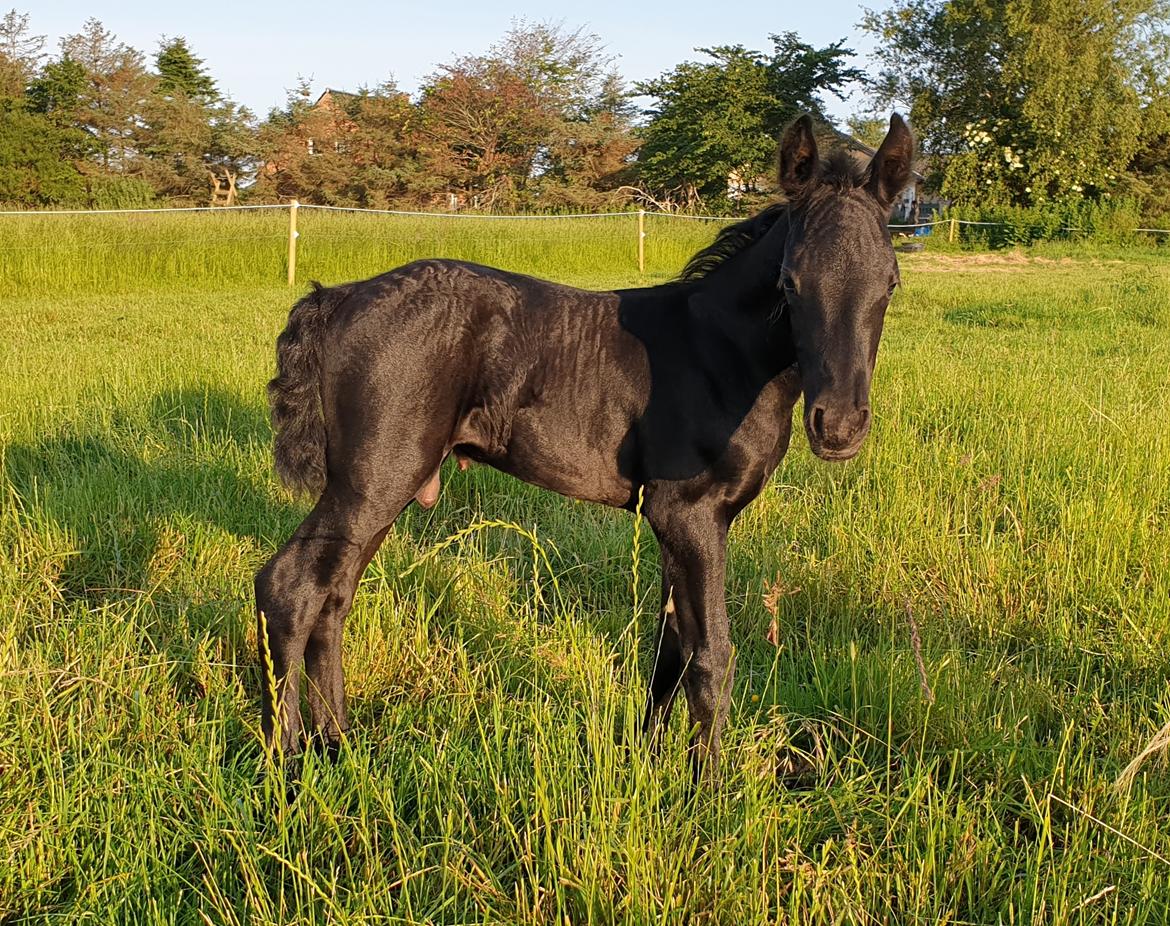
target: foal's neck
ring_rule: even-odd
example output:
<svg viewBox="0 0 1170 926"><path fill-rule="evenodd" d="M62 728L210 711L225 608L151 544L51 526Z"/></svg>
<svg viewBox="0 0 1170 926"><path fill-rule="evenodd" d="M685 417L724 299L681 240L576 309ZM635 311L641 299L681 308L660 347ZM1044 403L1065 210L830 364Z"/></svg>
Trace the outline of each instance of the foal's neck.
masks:
<svg viewBox="0 0 1170 926"><path fill-rule="evenodd" d="M783 213L765 234L716 269L701 281L701 288L726 311L772 318L782 302L782 295L779 286L784 247L788 228L788 217Z"/></svg>
<svg viewBox="0 0 1170 926"><path fill-rule="evenodd" d="M783 214L763 236L698 282L697 291L710 321L736 340L747 355L758 355L762 352L781 369L796 360L790 325L783 309L783 294L779 287L788 220Z"/></svg>

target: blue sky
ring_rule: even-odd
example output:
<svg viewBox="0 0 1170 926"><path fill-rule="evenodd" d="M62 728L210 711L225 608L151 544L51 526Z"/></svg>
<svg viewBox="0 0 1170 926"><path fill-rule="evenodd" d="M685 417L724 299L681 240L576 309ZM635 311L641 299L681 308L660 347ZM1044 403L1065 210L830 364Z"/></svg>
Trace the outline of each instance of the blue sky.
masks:
<svg viewBox="0 0 1170 926"><path fill-rule="evenodd" d="M691 0L597 0L582 4L518 2L507 7L469 0L434 2L284 2L210 3L173 5L145 0L11 0L19 11L30 13L33 32L46 35L54 53L60 36L77 31L88 17L98 18L123 41L152 55L162 35L184 35L228 95L262 115L283 100L300 75L312 79L314 89L348 89L377 84L392 74L403 90L414 91L435 65L459 55L482 52L507 30L513 18L560 21L570 28L582 25L602 38L621 73L630 81L649 78L694 55L693 47L737 43L756 49L766 48L768 34L792 29L818 47L844 37L860 53L858 62L865 65L872 42L856 28L863 11L857 0L832 0L722 3ZM863 101L858 94L844 103L831 102L830 111L838 117L861 107ZM867 6L884 7L889 0L864 0Z"/></svg>

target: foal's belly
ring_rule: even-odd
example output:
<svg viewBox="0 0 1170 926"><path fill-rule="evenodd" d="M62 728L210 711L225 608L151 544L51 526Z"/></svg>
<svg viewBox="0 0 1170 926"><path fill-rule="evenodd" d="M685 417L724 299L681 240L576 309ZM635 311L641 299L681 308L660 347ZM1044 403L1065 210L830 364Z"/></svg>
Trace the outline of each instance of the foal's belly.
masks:
<svg viewBox="0 0 1170 926"><path fill-rule="evenodd" d="M456 429L455 451L530 483L573 498L615 506L625 506L634 490L630 477L619 470L619 450L634 421L643 413L649 397L649 367L643 345L619 327L615 298L608 294L590 294L569 312L551 312L531 321L519 336L504 338L510 349L497 351L480 373L482 379L470 408Z"/></svg>
<svg viewBox="0 0 1170 926"><path fill-rule="evenodd" d="M619 473L617 449L624 429L613 420L575 420L545 408L522 409L513 419L509 442L502 452L492 452L476 446L457 447L456 451L529 483L572 498L619 507L626 504L634 490L631 481Z"/></svg>

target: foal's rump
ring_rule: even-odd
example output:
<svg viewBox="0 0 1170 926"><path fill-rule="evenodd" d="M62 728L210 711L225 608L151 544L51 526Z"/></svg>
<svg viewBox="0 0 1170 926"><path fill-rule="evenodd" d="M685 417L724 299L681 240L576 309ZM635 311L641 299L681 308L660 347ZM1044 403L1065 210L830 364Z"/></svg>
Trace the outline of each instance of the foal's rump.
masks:
<svg viewBox="0 0 1170 926"><path fill-rule="evenodd" d="M613 504L625 504L631 486L617 474L617 442L638 412L639 390L632 381L646 367L637 342L620 329L615 294L588 292L477 265L453 261L429 260L412 263L372 279L330 289L318 288L295 306L278 344L278 375L269 386L276 440L277 469L286 485L316 493L335 477L362 491L421 480L410 492L421 491L448 452L479 461L565 494Z"/></svg>

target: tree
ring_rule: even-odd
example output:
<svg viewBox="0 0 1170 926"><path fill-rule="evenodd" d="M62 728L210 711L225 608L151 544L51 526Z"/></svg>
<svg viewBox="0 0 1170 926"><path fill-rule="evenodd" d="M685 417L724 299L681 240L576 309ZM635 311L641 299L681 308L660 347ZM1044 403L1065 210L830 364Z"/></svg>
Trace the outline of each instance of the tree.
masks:
<svg viewBox="0 0 1170 926"><path fill-rule="evenodd" d="M728 198L729 184L750 195L758 192L771 172L779 130L796 115L804 111L824 119L823 93L843 98L847 84L865 79L861 71L846 64L853 52L838 41L819 50L803 42L792 32L770 36L774 50L767 56L739 45L699 49L710 61L682 63L654 80L636 85L639 92L655 98L656 104L646 111L649 121L641 131L642 143L636 169L643 184L655 192L689 205L722 203Z"/></svg>
<svg viewBox="0 0 1170 926"><path fill-rule="evenodd" d="M10 104L0 106L0 203L29 207L71 204L82 201L84 190L82 178L72 163L72 156L78 139L70 137L70 132L55 125L42 115L25 111Z"/></svg>
<svg viewBox="0 0 1170 926"><path fill-rule="evenodd" d="M143 54L120 42L98 20L90 18L79 33L65 37L61 43L63 58L73 61L84 70L85 80L75 103L73 122L90 136L95 161L104 172L129 176L139 173L143 166L138 148L142 112L156 80L145 71Z"/></svg>
<svg viewBox="0 0 1170 926"><path fill-rule="evenodd" d="M265 164L257 177L256 192L261 196L288 200L294 198L307 202L328 205L355 205L349 191L355 175L355 163L347 148L352 122L341 100L348 95L332 93L315 105L311 85L302 78L289 94L284 108L272 110L259 130L258 147Z"/></svg>
<svg viewBox="0 0 1170 926"><path fill-rule="evenodd" d="M1161 40L1168 15L1165 0L899 0L888 11L867 12L863 27L881 39L877 56L882 68L875 86L878 103L908 103L924 149L941 165L933 179L947 197L960 201L995 199L1018 205L1106 197L1127 189L1125 174L1139 147L1150 75L1164 73L1166 58Z"/></svg>
<svg viewBox="0 0 1170 926"><path fill-rule="evenodd" d="M166 95L179 95L206 103L216 102L220 97L214 81L204 66L203 60L195 56L182 36L169 40L163 39L155 58L159 91Z"/></svg>
<svg viewBox="0 0 1170 926"><path fill-rule="evenodd" d="M860 142L874 149L878 148L884 139L889 127L889 119L882 117L855 114L846 119L846 126L850 134Z"/></svg>
<svg viewBox="0 0 1170 926"><path fill-rule="evenodd" d="M29 107L34 111L47 116L57 125L72 124L81 112L82 97L87 85L87 75L85 67L67 55L46 64L37 78L30 84L27 95Z"/></svg>
<svg viewBox="0 0 1170 926"><path fill-rule="evenodd" d="M222 97L210 76L182 38L162 42L155 59L158 76L142 109L139 143L146 160L142 173L158 193L171 201L190 204L207 202L213 177L232 184L254 166L255 145L253 138L251 113Z"/></svg>
<svg viewBox="0 0 1170 926"><path fill-rule="evenodd" d="M407 94L399 90L391 77L373 89L364 88L355 96L346 101L345 108L353 124L343 145L355 164L355 171L347 192L358 205L376 208L387 208L410 198L411 194L426 178L420 167L415 134L418 112Z"/></svg>
<svg viewBox="0 0 1170 926"><path fill-rule="evenodd" d="M539 179L539 194L544 205L550 207L564 206L575 209L599 209L620 205L628 201L629 186L633 180L633 157L640 143L632 130L636 110L620 77L611 71L603 78L596 94L576 119L560 121L560 131L550 139L545 168Z"/></svg>
<svg viewBox="0 0 1170 926"><path fill-rule="evenodd" d="M420 101L420 152L432 177L453 194L466 197L477 208L516 208L526 197L526 188L536 173L542 150L555 127L555 111L517 71L498 59L469 57L442 68L424 87ZM436 184L435 193L444 192Z"/></svg>
<svg viewBox="0 0 1170 926"><path fill-rule="evenodd" d="M211 109L210 134L209 143L204 153L204 165L210 176L229 180L234 187L239 179L254 177L262 163L254 117L250 110L227 99L222 99Z"/></svg>
<svg viewBox="0 0 1170 926"><path fill-rule="evenodd" d="M616 75L599 37L580 28L568 30L558 24L517 19L513 21L503 39L492 46L486 56L478 59L462 59L494 62L518 78L530 91L565 119L586 119Z"/></svg>
<svg viewBox="0 0 1170 926"><path fill-rule="evenodd" d="M85 179L86 200L91 206L142 205L161 199L177 204L203 204L208 202L213 176L234 182L257 167L254 121L249 112L221 95L202 63L182 38L162 41L155 57L158 74L146 71L143 54L116 39L99 21L90 19L79 33L62 39L60 58L46 63L27 90L27 107L63 133L53 150L68 158Z"/></svg>
<svg viewBox="0 0 1170 926"><path fill-rule="evenodd" d="M18 99L22 97L37 71L44 56L45 37L29 34L29 15L10 10L0 21L0 98Z"/></svg>
<svg viewBox="0 0 1170 926"><path fill-rule="evenodd" d="M1136 150L1128 166L1129 193L1139 200L1144 215L1161 226L1170 216L1170 88L1164 75L1152 76L1143 95L1142 130Z"/></svg>
<svg viewBox="0 0 1170 926"><path fill-rule="evenodd" d="M463 57L439 69L424 86L419 103L420 156L431 179L431 195L448 194L482 208L559 208L565 206L599 207L614 201L636 144L630 133L632 113L624 87L597 37L582 30L568 31L558 25L520 21L484 55Z"/></svg>

